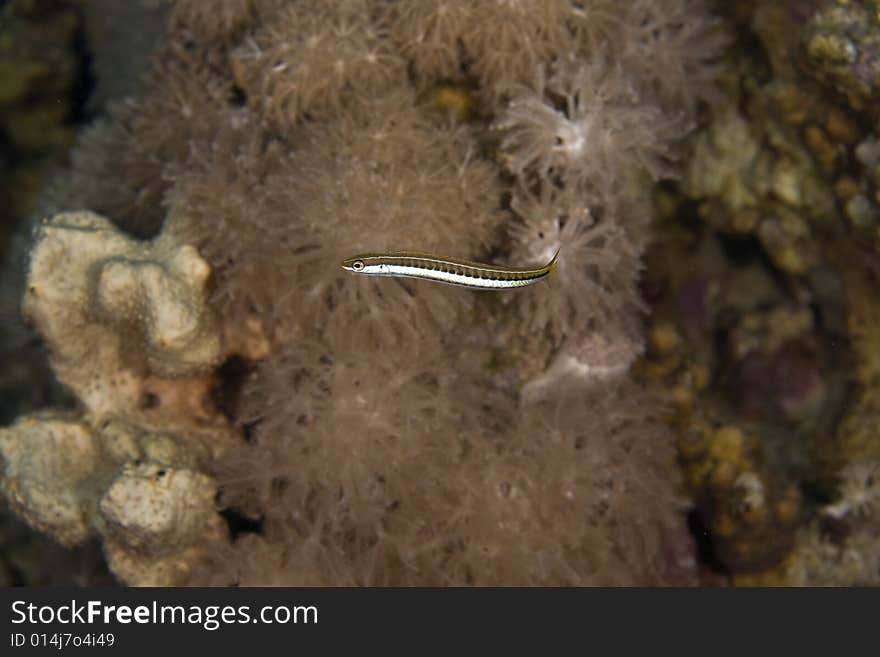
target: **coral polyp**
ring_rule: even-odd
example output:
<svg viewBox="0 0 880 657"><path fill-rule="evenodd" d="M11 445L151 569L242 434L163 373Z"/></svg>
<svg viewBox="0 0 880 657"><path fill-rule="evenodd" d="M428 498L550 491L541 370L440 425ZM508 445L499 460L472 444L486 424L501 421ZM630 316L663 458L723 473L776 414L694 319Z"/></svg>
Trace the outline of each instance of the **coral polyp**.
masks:
<svg viewBox="0 0 880 657"><path fill-rule="evenodd" d="M337 110L346 99L373 95L401 76L405 61L389 47L381 26L370 22L371 3L364 0L343 0L331 8L320 2L297 2L280 9L263 27L247 37L232 53L232 72L237 84L260 112L268 117L281 129L289 128L306 115L314 116Z"/></svg>
<svg viewBox="0 0 880 657"><path fill-rule="evenodd" d="M615 70L616 63L603 55L587 60L570 60L555 64L546 80L540 68L532 86L515 88L511 93L511 99L495 126L505 132L501 145L506 154L505 161L511 172L520 177L530 174L577 188L592 186L601 188L611 183L601 179L612 171L618 176L630 175L631 171L642 171L657 179L672 175L674 171L668 160L672 154L670 146L689 130L683 116L664 113L649 94L639 90L637 81Z"/></svg>

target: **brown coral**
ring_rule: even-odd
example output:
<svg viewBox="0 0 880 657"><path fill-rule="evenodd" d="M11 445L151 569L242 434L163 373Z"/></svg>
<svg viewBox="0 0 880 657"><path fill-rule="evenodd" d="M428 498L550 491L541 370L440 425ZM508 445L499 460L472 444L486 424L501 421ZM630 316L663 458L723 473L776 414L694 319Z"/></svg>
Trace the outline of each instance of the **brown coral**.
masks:
<svg viewBox="0 0 880 657"><path fill-rule="evenodd" d="M213 273L198 293L212 311L219 354L263 359L204 373L204 382L224 378L225 411L246 439L212 459L208 470L175 452L161 482L157 468L120 457L112 491L98 510L108 525L103 537L114 568L130 581L148 581L148 567L178 579L163 548L170 517L150 506L175 491L193 490L201 503L195 515L172 505L195 533L202 531L216 558L196 569L190 581L219 583L488 584L690 583L695 566L677 492L673 449L649 395L627 379L626 370L641 344L637 275L646 234L648 174L663 175L691 89L669 94L657 89L631 61L619 60L601 29L588 39L574 24L582 13L600 12L626 36L646 37L627 11L600 2L388 3L363 0L337 4L228 2L214 19L187 2L177 6L157 77L78 152L76 184L62 184L56 202L116 211L121 226L160 235L155 238L198 251ZM342 258L364 250L415 249L527 264L562 244L558 286L536 286L513 298L448 287L349 276L337 266ZM554 156L555 138L499 141L491 122L507 112L509 129L564 115L566 98L571 121L596 121L584 159ZM212 481L224 508L255 521L255 530L216 550L217 527L207 507ZM141 378L139 383L192 409L202 387L179 371L174 379ZM429 101L449 81L481 101L474 111L442 115ZM508 94L533 80L536 70L550 82L539 100L508 107ZM229 437L228 426L209 414L193 435ZM207 552L188 540L175 544L189 568ZM152 289L130 275L113 289ZM128 421L151 415L142 409L123 413ZM683 3L670 0L662 5L680 13ZM716 47L710 38L695 61ZM178 425L172 435L191 437Z"/></svg>
<svg viewBox="0 0 880 657"><path fill-rule="evenodd" d="M417 73L424 78L458 80L468 72L479 80L484 94L494 97L512 83L521 82L532 74L535 67L574 47L575 37L566 29L565 18L574 10L566 0L526 0L511 2L472 3L461 0L445 0L441 2L420 0L416 2L392 4L389 13L390 34L400 49L411 61Z"/></svg>
<svg viewBox="0 0 880 657"><path fill-rule="evenodd" d="M508 105L496 123L496 127L505 131L502 147L506 154L506 166L521 179L530 175L580 189L587 188L608 189L613 183L607 176L619 176L642 170L657 179L671 174L669 145L682 137L689 129L680 116L665 114L638 86L638 80L630 77L605 55L588 60L570 60L557 64L547 80L537 79L533 89L526 87L516 88Z"/></svg>
<svg viewBox="0 0 880 657"><path fill-rule="evenodd" d="M644 308L636 290L636 280L640 266L641 244L621 225L618 216L599 206L592 210L587 200L591 197L570 192L555 192L544 186L540 197L519 191L513 199L513 208L520 219L511 225L511 232L516 256L524 262L535 264L549 261L556 251L560 252L557 276L549 281L549 289L540 294L523 294L517 299L523 327L525 331L540 331L548 327L557 340L583 331L596 332L638 340L638 314Z"/></svg>
<svg viewBox="0 0 880 657"><path fill-rule="evenodd" d="M226 474L227 492L235 500L246 490L254 508L262 509L265 535L241 541L219 559L235 568L219 568L209 581L246 583L449 584L578 584L691 581L690 541L677 530L679 504L668 477L674 467L672 450L660 434L645 440L652 418L651 405L635 387L590 390L570 380L556 387L550 400L519 410L504 398L485 399L483 412L468 408L468 398L483 391L457 380L433 381L423 375L405 376L398 372L378 387L377 379L355 367L337 363L320 366L332 377L318 387L314 369L300 374L309 391L297 386L297 397L304 401L317 392L322 401L318 415L302 416L281 430L276 419L256 429L258 461L239 462ZM284 557L266 552L273 541L298 546ZM267 560L239 557L255 550ZM629 400L622 409L619 398Z"/></svg>
<svg viewBox="0 0 880 657"><path fill-rule="evenodd" d="M371 3L366 0L345 0L330 7L319 1L299 2L288 5L272 16L232 54L232 72L237 84L254 106L282 130L289 129L305 116L316 117L338 109L345 103L359 96L370 96L386 87L403 73L404 60L389 47L381 26L370 22Z"/></svg>

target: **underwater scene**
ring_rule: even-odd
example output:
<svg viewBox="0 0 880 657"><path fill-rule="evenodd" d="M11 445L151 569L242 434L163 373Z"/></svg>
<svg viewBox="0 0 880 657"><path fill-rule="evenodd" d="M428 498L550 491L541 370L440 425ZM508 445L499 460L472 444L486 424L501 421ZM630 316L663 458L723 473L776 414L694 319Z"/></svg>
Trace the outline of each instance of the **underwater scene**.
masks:
<svg viewBox="0 0 880 657"><path fill-rule="evenodd" d="M0 15L0 585L255 586L880 586L880 0L5 0Z"/></svg>

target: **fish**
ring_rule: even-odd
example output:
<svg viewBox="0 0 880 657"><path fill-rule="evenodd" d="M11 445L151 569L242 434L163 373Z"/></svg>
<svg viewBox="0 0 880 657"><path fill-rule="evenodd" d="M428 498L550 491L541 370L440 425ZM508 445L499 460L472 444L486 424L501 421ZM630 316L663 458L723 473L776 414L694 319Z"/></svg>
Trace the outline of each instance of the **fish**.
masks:
<svg viewBox="0 0 880 657"><path fill-rule="evenodd" d="M551 261L540 267L515 267L482 263L418 252L367 253L356 255L344 260L340 265L344 270L368 276L386 276L412 278L482 290L504 290L529 286L545 279L556 270L559 253L558 249Z"/></svg>

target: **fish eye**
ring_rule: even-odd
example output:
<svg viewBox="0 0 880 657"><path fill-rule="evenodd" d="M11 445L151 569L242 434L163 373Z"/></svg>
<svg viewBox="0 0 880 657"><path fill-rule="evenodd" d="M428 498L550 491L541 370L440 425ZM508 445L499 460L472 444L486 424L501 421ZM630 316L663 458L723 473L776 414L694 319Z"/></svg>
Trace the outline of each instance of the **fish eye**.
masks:
<svg viewBox="0 0 880 657"><path fill-rule="evenodd" d="M352 267L353 271L358 272L362 271L364 269L364 265L363 261L359 260L357 260L352 263Z"/></svg>

